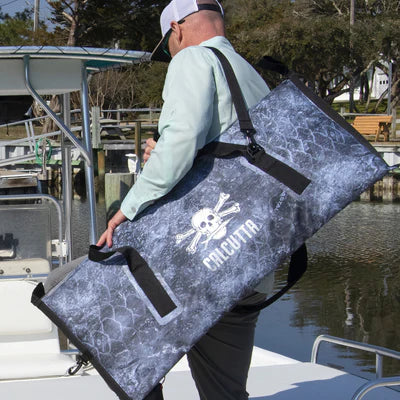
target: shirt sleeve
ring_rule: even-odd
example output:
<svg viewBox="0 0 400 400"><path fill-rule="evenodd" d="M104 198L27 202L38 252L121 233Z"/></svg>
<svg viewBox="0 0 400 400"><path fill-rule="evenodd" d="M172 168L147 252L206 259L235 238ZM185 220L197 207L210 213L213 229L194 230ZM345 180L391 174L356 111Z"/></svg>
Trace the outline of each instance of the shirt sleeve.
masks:
<svg viewBox="0 0 400 400"><path fill-rule="evenodd" d="M166 194L182 179L192 166L198 150L206 144L206 138L212 122L216 89L212 65L207 58L206 50L199 47L189 47L178 53L173 59L169 67L163 93L164 103L159 122L159 129L160 137L137 181L128 193L121 205L121 210L126 217L131 220L153 202Z"/></svg>

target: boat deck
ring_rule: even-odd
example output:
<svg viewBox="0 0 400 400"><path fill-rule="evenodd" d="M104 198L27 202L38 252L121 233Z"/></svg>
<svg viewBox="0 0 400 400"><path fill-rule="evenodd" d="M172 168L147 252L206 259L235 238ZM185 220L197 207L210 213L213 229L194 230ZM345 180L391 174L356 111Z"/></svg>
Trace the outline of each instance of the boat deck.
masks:
<svg viewBox="0 0 400 400"><path fill-rule="evenodd" d="M368 380L332 368L313 363L303 363L256 347L253 354L252 363L248 379L249 400L258 400L350 400L358 388L365 384ZM199 400L187 363L184 357L174 368L166 378L164 385L164 394L165 400L179 399L192 400ZM400 400L400 393L388 388L379 388L368 393L363 399L367 400Z"/></svg>
<svg viewBox="0 0 400 400"><path fill-rule="evenodd" d="M350 400L357 389L364 384L366 380L335 369L316 364L300 362L259 348L255 348L248 380L249 400ZM93 370L90 376L81 376L11 381L0 383L0 398L10 400L20 400L29 395L31 399L54 400L54 394L57 393L57 400L98 398L104 400L118 400L117 396L107 388L101 377ZM164 400L200 400L198 395L185 358L183 358L167 376L164 385ZM400 400L400 393L394 390L386 388L379 388L366 394L364 400Z"/></svg>

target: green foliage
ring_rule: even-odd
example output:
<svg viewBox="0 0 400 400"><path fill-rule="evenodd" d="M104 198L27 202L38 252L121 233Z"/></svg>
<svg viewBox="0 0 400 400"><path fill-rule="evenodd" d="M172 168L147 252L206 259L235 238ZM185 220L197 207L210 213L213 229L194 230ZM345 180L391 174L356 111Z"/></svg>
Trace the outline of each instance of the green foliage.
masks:
<svg viewBox="0 0 400 400"><path fill-rule="evenodd" d="M157 2L146 0L127 1L123 0L60 0L48 2L52 8L52 18L56 26L54 37L59 42L70 45L102 47L117 47L126 49L152 51L160 39L161 35L159 21L161 11L170 0L161 0ZM114 108L120 105L127 108L132 107L153 105L158 106L162 104L161 95L167 65L157 63L153 63L125 69L119 72L113 71L103 72L94 76L90 84L91 98L93 104L102 106L106 108Z"/></svg>
<svg viewBox="0 0 400 400"><path fill-rule="evenodd" d="M302 75L309 85L315 88L319 95L331 101L343 92L345 85L351 81L359 81L370 67L378 65L388 69L380 62L394 60L393 99L400 89L400 77L397 70L400 60L399 53L400 27L400 3L394 0L376 1L355 0L355 24L350 27L350 2L346 0L305 0L287 1L265 0L232 0L226 7L228 36L238 51L255 65L263 55L271 56L283 62L292 70ZM280 77L264 71L260 71L270 85L275 86L279 81Z"/></svg>
<svg viewBox="0 0 400 400"><path fill-rule="evenodd" d="M32 40L32 23L30 19L26 18L29 11L25 9L26 13L21 13L12 18L8 15L0 15L0 46L9 46L25 44L30 44Z"/></svg>
<svg viewBox="0 0 400 400"><path fill-rule="evenodd" d="M52 43L52 33L47 32L46 26L42 23L39 26L38 30L34 35L33 31L32 10L25 8L22 12L18 12L12 17L9 15L0 13L0 46L8 46L31 45L39 43L42 45L46 45Z"/></svg>
<svg viewBox="0 0 400 400"><path fill-rule="evenodd" d="M254 64L262 55L268 55L281 61L292 70L301 74L311 84L317 83L319 94L323 97L328 96L328 86L336 78L343 73L343 67L349 64L350 59L349 44L349 28L344 18L331 16L331 11L324 16L320 15L320 7L315 11L306 6L306 2L294 3L290 1L279 2L268 0L250 2L245 14L235 9L235 14L229 19L228 32L236 48ZM237 0L237 6L244 8L247 1ZM271 77L266 74L266 80L271 81ZM246 24L245 20L251 22Z"/></svg>
<svg viewBox="0 0 400 400"><path fill-rule="evenodd" d="M387 72L389 60L393 63L392 105L400 104L400 5L398 0L355 0L355 23L350 27L350 0L222 0L226 13L227 36L237 50L255 66L264 55L272 56L283 62L292 70L299 73L318 94L330 101L342 93L349 82L365 82L366 70L378 66ZM170 0L151 1L147 0L47 0L53 11L52 16L55 28L50 34L43 23L34 38L32 32L32 11L27 9L13 17L0 13L0 45L42 44L111 47L117 46L126 49L151 51L160 39L159 17L162 9ZM120 104L160 105L162 88L166 65L153 63L149 65L135 66L130 72L124 71L122 80L109 77L108 83L115 82L125 96L125 103L119 97ZM272 88L283 78L275 73L259 70ZM103 98L106 103L115 104L115 89L110 90L110 94ZM99 81L99 90L105 95Z"/></svg>
<svg viewBox="0 0 400 400"><path fill-rule="evenodd" d="M78 0L61 0L49 2L52 9L52 21L64 29L70 29L73 20L75 24L75 44L81 46L114 47L117 43L121 48L147 50L151 51L160 38L159 17L161 11L169 1L163 0L157 2L146 0L127 1L123 0L92 0L88 1ZM67 13L71 18L66 18Z"/></svg>
<svg viewBox="0 0 400 400"><path fill-rule="evenodd" d="M147 65L143 65L139 67L136 67L136 86L138 101L138 105L143 106L162 107L162 101L161 96L168 65L164 63L157 62Z"/></svg>

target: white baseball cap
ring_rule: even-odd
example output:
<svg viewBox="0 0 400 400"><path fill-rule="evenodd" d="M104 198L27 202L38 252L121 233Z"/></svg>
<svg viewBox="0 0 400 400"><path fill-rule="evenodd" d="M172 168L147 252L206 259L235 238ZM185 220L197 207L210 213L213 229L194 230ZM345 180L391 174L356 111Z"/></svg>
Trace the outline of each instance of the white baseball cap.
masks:
<svg viewBox="0 0 400 400"><path fill-rule="evenodd" d="M173 0L163 9L160 19L162 38L152 53L151 59L157 61L163 61L167 62L171 60L171 57L165 48L171 31L171 22L176 21L177 23L189 15L202 10L209 10L219 12L223 17L224 13L222 6L217 0L213 0L216 4L210 2L210 4L197 4L197 0Z"/></svg>

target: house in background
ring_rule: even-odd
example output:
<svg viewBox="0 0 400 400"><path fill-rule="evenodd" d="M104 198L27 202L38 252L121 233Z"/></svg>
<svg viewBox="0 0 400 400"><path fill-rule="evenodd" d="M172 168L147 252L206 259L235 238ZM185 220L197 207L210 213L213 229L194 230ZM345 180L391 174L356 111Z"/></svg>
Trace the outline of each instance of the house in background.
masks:
<svg viewBox="0 0 400 400"><path fill-rule="evenodd" d="M371 100L378 100L384 92L388 89L389 83L389 76L383 71L379 68L377 66L374 70L370 69L367 73L368 80L371 93ZM335 98L334 102L338 103L343 102L349 102L349 92L347 92ZM354 91L354 100L357 101L360 97L360 88L359 81ZM387 99L387 93L384 98ZM348 85L344 88L348 89Z"/></svg>

